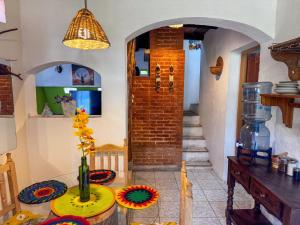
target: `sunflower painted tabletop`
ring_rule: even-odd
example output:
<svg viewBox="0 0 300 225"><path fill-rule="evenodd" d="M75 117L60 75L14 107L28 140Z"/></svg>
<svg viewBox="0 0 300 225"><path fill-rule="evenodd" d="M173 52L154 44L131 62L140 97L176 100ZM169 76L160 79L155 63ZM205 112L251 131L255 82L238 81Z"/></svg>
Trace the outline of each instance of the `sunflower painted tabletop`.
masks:
<svg viewBox="0 0 300 225"><path fill-rule="evenodd" d="M117 190L116 193L116 200L118 204L126 208L137 209L143 209L147 208L156 203L159 197L159 193L154 189L151 187L144 185L132 185L134 186L130 186Z"/></svg>
<svg viewBox="0 0 300 225"><path fill-rule="evenodd" d="M111 188L105 186L93 184L90 184L90 200L86 202L80 202L79 190L78 186L73 187L69 188L67 192L61 197L56 199L51 202L51 209L54 214L58 216L72 215L77 216L85 217L86 218L95 216L100 214L106 211L112 207L115 203L115 199L113 191Z"/></svg>

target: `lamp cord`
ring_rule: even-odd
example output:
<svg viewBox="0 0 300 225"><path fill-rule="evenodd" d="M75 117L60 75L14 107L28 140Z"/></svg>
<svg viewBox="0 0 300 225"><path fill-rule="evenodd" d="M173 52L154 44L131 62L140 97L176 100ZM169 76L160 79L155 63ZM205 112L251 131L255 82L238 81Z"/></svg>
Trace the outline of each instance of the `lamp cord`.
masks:
<svg viewBox="0 0 300 225"><path fill-rule="evenodd" d="M85 4L85 8L87 9L87 0L84 0Z"/></svg>

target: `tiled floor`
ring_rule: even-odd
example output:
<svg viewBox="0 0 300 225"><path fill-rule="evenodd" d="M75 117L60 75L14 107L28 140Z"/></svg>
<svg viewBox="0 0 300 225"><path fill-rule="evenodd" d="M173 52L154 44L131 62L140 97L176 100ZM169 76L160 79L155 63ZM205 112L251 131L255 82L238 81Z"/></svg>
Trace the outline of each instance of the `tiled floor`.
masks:
<svg viewBox="0 0 300 225"><path fill-rule="evenodd" d="M221 225L225 224L225 212L227 196L227 185L217 177L215 173L210 169L200 170L188 171L188 176L193 185L193 225ZM158 203L147 209L143 210L133 210L130 214L132 222L148 223L174 221L178 222L179 206L180 172L154 172L134 172L134 184L145 184L156 188L160 194L160 198ZM248 208L253 206L253 199L244 190L240 185L237 185L235 189L234 202L234 208Z"/></svg>

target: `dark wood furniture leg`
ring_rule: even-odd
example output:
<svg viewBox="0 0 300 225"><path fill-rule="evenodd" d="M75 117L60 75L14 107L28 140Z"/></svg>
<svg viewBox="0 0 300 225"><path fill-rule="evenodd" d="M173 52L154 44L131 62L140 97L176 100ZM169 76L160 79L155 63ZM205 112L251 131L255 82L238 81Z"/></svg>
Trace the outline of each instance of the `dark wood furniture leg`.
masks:
<svg viewBox="0 0 300 225"><path fill-rule="evenodd" d="M228 191L227 206L225 214L226 214L226 223L227 225L231 225L232 223L231 218L230 214L231 215L233 211L233 199L235 183L235 179L234 176L231 175L230 170L230 166L229 164L228 173L228 178L227 183L228 187Z"/></svg>

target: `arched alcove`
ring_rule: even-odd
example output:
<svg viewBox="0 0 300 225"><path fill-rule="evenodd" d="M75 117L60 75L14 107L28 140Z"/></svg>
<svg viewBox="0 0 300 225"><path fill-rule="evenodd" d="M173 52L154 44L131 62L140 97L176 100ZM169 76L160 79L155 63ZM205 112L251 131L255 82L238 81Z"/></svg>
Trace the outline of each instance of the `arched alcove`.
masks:
<svg viewBox="0 0 300 225"><path fill-rule="evenodd" d="M64 61L57 62L52 62L37 67L31 70L30 73L35 75L35 85L37 110L37 114L44 116L61 115L65 114L65 103L69 103L68 105L72 104L78 108L85 108L90 115L101 115L102 110L101 107L101 97L102 93L101 84L101 77L99 73L88 67L81 65Z"/></svg>

